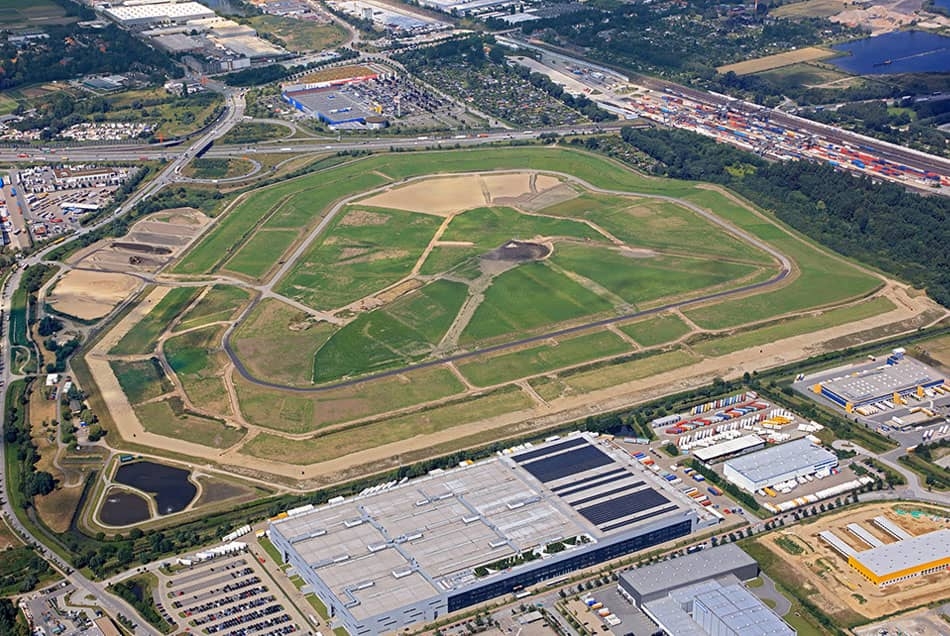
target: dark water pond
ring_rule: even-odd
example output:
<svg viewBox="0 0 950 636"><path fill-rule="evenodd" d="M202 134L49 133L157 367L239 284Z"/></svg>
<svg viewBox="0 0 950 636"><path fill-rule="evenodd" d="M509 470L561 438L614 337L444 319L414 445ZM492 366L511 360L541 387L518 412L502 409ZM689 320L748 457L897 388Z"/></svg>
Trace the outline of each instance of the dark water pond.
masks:
<svg viewBox="0 0 950 636"><path fill-rule="evenodd" d="M111 489L107 494L99 513L100 520L107 525L116 526L124 526L146 521L150 516L148 508L148 502L142 497L136 494Z"/></svg>
<svg viewBox="0 0 950 636"><path fill-rule="evenodd" d="M950 37L922 31L902 31L854 41L834 46L834 49L848 55L828 60L834 65L849 72L862 75L908 73L950 72Z"/></svg>
<svg viewBox="0 0 950 636"><path fill-rule="evenodd" d="M133 487L154 495L159 514L163 515L181 511L188 506L195 497L197 490L196 486L188 480L189 471L147 461L143 461L121 466L118 470L115 477L116 482Z"/></svg>

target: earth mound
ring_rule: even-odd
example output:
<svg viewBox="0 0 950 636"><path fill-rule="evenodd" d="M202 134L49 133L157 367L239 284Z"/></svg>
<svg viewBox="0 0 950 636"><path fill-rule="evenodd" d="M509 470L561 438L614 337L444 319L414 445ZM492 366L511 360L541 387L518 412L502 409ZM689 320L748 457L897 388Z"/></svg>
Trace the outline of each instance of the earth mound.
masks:
<svg viewBox="0 0 950 636"><path fill-rule="evenodd" d="M549 256L552 250L550 246L539 243L514 240L510 240L501 246L483 255L482 259L493 261L501 261L517 263L530 261L541 260Z"/></svg>

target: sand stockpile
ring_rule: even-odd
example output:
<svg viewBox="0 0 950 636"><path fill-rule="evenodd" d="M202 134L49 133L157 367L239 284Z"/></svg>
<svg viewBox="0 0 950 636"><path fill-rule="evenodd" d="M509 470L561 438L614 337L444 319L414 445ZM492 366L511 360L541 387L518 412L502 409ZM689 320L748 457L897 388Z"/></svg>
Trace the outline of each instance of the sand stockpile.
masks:
<svg viewBox="0 0 950 636"><path fill-rule="evenodd" d="M72 270L66 273L56 284L47 297L47 302L58 312L84 320L93 320L105 316L117 305L137 289L140 283L139 279L129 275L114 273Z"/></svg>

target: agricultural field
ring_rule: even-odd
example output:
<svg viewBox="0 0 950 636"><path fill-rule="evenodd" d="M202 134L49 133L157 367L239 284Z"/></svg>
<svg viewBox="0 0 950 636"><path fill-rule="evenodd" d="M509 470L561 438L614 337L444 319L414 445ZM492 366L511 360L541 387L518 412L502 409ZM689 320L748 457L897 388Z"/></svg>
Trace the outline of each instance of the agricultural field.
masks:
<svg viewBox="0 0 950 636"><path fill-rule="evenodd" d="M129 406L115 422L122 438L218 463L313 485L391 465L394 458L419 458L522 430L528 421L550 424L629 394L654 395L750 368L803 356L822 342L929 315L936 307L923 294L885 286L883 278L821 248L719 188L642 176L608 160L572 150L523 147L377 155L318 164L313 172L244 194L166 274L162 284L89 354L109 362L89 365L110 376Z"/></svg>
<svg viewBox="0 0 950 636"><path fill-rule="evenodd" d="M319 22L289 18L271 15L259 15L250 18L249 22L258 32L272 35L279 39L285 48L293 52L301 53L324 50L335 47L344 41L345 31L334 23L323 24Z"/></svg>
<svg viewBox="0 0 950 636"><path fill-rule="evenodd" d="M828 49L817 47L806 47L719 67L717 71L724 74L730 72L740 75L746 75L788 66L795 64L819 60L834 56L835 52Z"/></svg>
<svg viewBox="0 0 950 636"><path fill-rule="evenodd" d="M45 25L67 24L76 21L76 17L69 17L61 6L49 0L32 0L28 3L21 0L0 0L0 28L7 29L20 29Z"/></svg>

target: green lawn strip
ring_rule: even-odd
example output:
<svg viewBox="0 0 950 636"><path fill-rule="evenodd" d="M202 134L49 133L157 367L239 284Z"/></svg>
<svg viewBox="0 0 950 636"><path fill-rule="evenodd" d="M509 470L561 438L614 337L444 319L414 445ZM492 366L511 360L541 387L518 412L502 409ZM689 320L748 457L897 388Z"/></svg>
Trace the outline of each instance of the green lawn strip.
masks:
<svg viewBox="0 0 950 636"><path fill-rule="evenodd" d="M264 536L259 539L259 543L266 553L274 562L277 566L283 565L283 561L281 557L280 553L267 536Z"/></svg>
<svg viewBox="0 0 950 636"><path fill-rule="evenodd" d="M719 214L749 232L770 243L796 263L800 269L800 275L790 283L776 290L689 310L684 313L699 326L709 329L724 329L794 311L827 305L867 294L881 285L880 279L859 270L848 262L834 257L811 244L789 233L775 222L765 220L716 191L704 190L686 197L697 203L715 210Z"/></svg>
<svg viewBox="0 0 950 636"><path fill-rule="evenodd" d="M179 398L170 399L136 406L134 410L146 431L174 439L178 439L214 448L228 448L244 437L246 430L226 426L220 421L185 411Z"/></svg>
<svg viewBox="0 0 950 636"><path fill-rule="evenodd" d="M571 237L580 239L605 240L603 236L584 223L571 220L528 215L506 207L491 207L470 210L454 217L442 237L446 241L466 241L475 243L477 247L485 251L497 248L512 239L527 240L537 237Z"/></svg>
<svg viewBox="0 0 950 636"><path fill-rule="evenodd" d="M168 363L177 376L192 403L207 409L230 414L230 400L222 379L221 373L227 361L220 345L225 326L200 329L172 337L165 341L164 350Z"/></svg>
<svg viewBox="0 0 950 636"><path fill-rule="evenodd" d="M514 333L523 333L537 328L610 311L614 308L610 302L541 262L532 262L506 272L496 278L486 292L484 301L480 304L460 338L461 343L468 344Z"/></svg>
<svg viewBox="0 0 950 636"><path fill-rule="evenodd" d="M237 286L219 284L211 287L208 291L194 307L183 315L176 327L177 331L205 325L214 322L232 319L240 308L247 302L250 296L248 292Z"/></svg>
<svg viewBox="0 0 950 636"><path fill-rule="evenodd" d="M150 353L154 350L160 335L182 311L185 307L195 299L202 289L194 287L178 287L170 290L138 323L133 326L108 353L115 355L129 355Z"/></svg>
<svg viewBox="0 0 950 636"><path fill-rule="evenodd" d="M350 376L357 375L411 362L427 355L440 340L454 320L468 293L468 289L464 284L441 280L409 293L385 308L365 313L332 335L326 343L317 351L313 365L313 379L316 384Z"/></svg>
<svg viewBox="0 0 950 636"><path fill-rule="evenodd" d="M560 339L555 343L549 343L505 354L475 358L458 365L460 372L476 386L489 386L578 364L599 358L629 352L631 348L628 343L612 332L604 330L597 332L566 339Z"/></svg>
<svg viewBox="0 0 950 636"><path fill-rule="evenodd" d="M238 358L255 378L296 386L312 386L314 357L317 351L340 327L324 322L312 322L307 314L276 299L263 299L238 326L230 340Z"/></svg>
<svg viewBox="0 0 950 636"><path fill-rule="evenodd" d="M331 231L325 232L306 252L287 276L278 283L278 292L318 309L334 309L372 294L398 281L409 273L440 224L440 217L396 210L375 209L371 212L351 207L347 213L338 216Z"/></svg>
<svg viewBox="0 0 950 636"><path fill-rule="evenodd" d="M259 458L299 465L318 463L408 439L420 435L432 434L464 424L531 407L532 401L522 392L514 388L505 388L477 397L411 414L330 432L305 440L299 440L289 443L285 438L265 433L258 435L244 446L240 452Z"/></svg>
<svg viewBox="0 0 950 636"><path fill-rule="evenodd" d="M171 391L174 387L172 383L166 376L157 357L148 360L124 361L113 360L109 363L123 391L132 405L137 404Z"/></svg>
<svg viewBox="0 0 950 636"><path fill-rule="evenodd" d="M632 338L643 347L650 347L671 342L690 332L691 327L675 314L663 314L658 316L635 322L619 325L619 329Z"/></svg>
<svg viewBox="0 0 950 636"><path fill-rule="evenodd" d="M245 275L253 279L260 279L272 268L277 264L281 257L299 235L299 231L291 230L272 230L260 229L246 242L244 246L222 265L223 270Z"/></svg>
<svg viewBox="0 0 950 636"><path fill-rule="evenodd" d="M289 433L306 433L334 424L368 417L458 394L465 389L454 373L444 368L436 367L403 373L398 376L383 378L355 386L342 387L310 395L301 395L258 386L236 377L235 385L242 412L249 422L262 427Z"/></svg>
<svg viewBox="0 0 950 636"><path fill-rule="evenodd" d="M561 380L568 385L578 393L583 393L640 379L689 365L697 361L697 356L683 349L675 349L667 352L652 352L630 361L617 363L609 363L597 368L572 374L561 374Z"/></svg>
<svg viewBox="0 0 950 636"><path fill-rule="evenodd" d="M329 620L329 614L326 607L319 598L314 594L309 594L304 596L317 613L320 618L324 620Z"/></svg>
<svg viewBox="0 0 950 636"><path fill-rule="evenodd" d="M387 180L379 174L366 171L364 161L343 166L321 173L325 177L318 183L309 184L307 188L295 191L293 196L285 200L271 217L262 226L268 229L297 229L311 226L329 212L330 205L341 199L370 190L385 184Z"/></svg>
<svg viewBox="0 0 950 636"><path fill-rule="evenodd" d="M552 263L589 279L635 306L671 296L686 294L730 282L754 272L754 266L724 261L667 256L660 256L649 258L631 258L620 251L604 249L585 245L564 245L558 247L550 259Z"/></svg>
<svg viewBox="0 0 950 636"><path fill-rule="evenodd" d="M852 305L829 310L815 316L808 316L786 320L776 324L741 332L731 336L717 337L692 343L691 347L696 351L708 356L717 356L799 335L814 333L819 330L856 321L888 312L896 308L888 298L878 297Z"/></svg>

